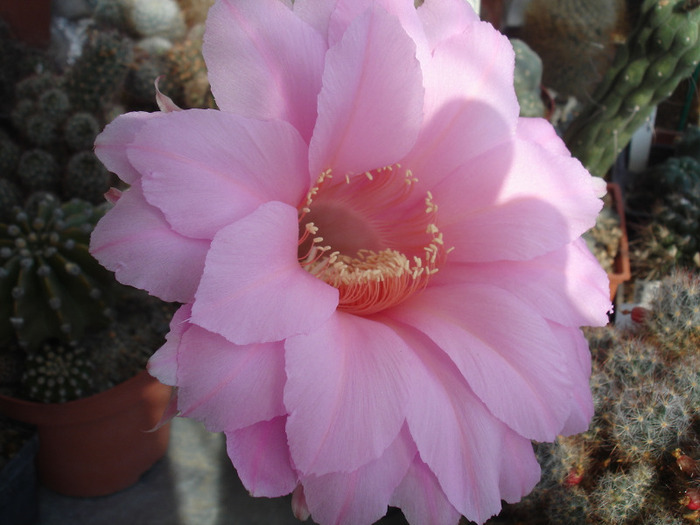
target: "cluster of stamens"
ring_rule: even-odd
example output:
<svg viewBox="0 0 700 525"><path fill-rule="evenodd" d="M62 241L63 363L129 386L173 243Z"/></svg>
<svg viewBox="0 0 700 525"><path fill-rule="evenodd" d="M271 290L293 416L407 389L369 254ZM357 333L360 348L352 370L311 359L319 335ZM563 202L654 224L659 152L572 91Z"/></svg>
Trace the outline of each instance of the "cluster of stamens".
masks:
<svg viewBox="0 0 700 525"><path fill-rule="evenodd" d="M316 184L309 192L299 215L300 229L300 264L310 273L339 290L339 310L359 315L371 315L398 304L426 286L430 277L436 273L450 250L445 248L443 237L436 224L437 207L429 191L425 199L425 208L408 220L408 227L417 234L420 252L407 255L398 247L388 247L376 250L360 248L355 254L341 253L324 243L324 238L319 235L319 228L312 222L304 222L305 217L310 213L313 201L333 177L329 169L319 177ZM408 197L416 180L409 170L404 171L402 179L397 180L399 165L365 173L365 177L345 177L345 189L337 184L330 192L361 191L366 187L368 191L381 192L388 197L381 203L389 208L402 202ZM396 191L396 184L402 180L402 190Z"/></svg>

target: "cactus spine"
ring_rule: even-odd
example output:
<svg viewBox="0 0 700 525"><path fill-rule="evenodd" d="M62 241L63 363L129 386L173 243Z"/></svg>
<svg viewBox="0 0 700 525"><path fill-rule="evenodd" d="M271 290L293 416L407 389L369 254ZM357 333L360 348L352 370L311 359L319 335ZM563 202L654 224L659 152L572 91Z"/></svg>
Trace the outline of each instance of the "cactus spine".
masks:
<svg viewBox="0 0 700 525"><path fill-rule="evenodd" d="M577 157L593 175L604 176L621 150L628 144L633 134L649 117L655 105L670 95L681 80L690 75L700 62L700 5L686 0L644 0L641 6L638 24L626 43L618 50L614 62L593 94L592 100L566 130L565 141L573 155Z"/></svg>

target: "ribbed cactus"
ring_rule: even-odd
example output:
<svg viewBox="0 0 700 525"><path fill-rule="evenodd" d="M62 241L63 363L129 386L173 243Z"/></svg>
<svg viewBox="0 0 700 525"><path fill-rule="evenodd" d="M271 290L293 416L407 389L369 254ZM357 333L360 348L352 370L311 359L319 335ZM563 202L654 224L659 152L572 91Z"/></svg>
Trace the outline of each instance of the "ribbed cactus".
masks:
<svg viewBox="0 0 700 525"><path fill-rule="evenodd" d="M700 519L700 466L700 320L700 274L677 271L661 282L648 308L637 307L632 312L635 329L622 329L612 325L586 331L593 357L591 384L595 409L593 421L587 432L575 436L561 437L553 444L535 444L542 471L542 479L533 492L520 503L507 507L496 523L622 525L675 525L697 523Z"/></svg>
<svg viewBox="0 0 700 525"><path fill-rule="evenodd" d="M12 221L0 224L0 345L15 339L26 349L35 348L49 338L70 342L78 340L89 326L103 324L109 320L108 298L113 281L112 275L99 265L88 252L89 234L104 210L86 202L74 200L64 204L47 194L32 210L17 209Z"/></svg>
<svg viewBox="0 0 700 525"><path fill-rule="evenodd" d="M542 117L545 113L545 107L541 97L542 69L542 61L538 55L523 41L518 39L510 39L515 53L514 87L520 108L520 116L527 117Z"/></svg>
<svg viewBox="0 0 700 525"><path fill-rule="evenodd" d="M570 150L594 175L604 176L621 150L628 144L633 134L649 117L655 105L669 96L680 82L694 71L700 61L700 6L698 2L686 0L644 0L641 6L637 26L629 36L626 44L619 49L613 63L594 92L591 101L565 131L565 141Z"/></svg>

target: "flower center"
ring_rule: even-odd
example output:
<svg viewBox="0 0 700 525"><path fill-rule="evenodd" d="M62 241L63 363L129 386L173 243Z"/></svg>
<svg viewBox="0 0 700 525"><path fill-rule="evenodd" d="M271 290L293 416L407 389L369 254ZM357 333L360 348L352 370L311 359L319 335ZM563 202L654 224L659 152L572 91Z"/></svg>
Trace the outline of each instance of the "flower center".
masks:
<svg viewBox="0 0 700 525"><path fill-rule="evenodd" d="M446 250L436 223L437 208L429 191L423 201L409 200L417 181L410 172L396 165L335 181L331 171L324 172L310 191L299 212L300 235L299 242L299 262L308 272L339 290L339 310L358 315L371 315L398 304L426 286L431 275L435 274L450 250Z"/></svg>

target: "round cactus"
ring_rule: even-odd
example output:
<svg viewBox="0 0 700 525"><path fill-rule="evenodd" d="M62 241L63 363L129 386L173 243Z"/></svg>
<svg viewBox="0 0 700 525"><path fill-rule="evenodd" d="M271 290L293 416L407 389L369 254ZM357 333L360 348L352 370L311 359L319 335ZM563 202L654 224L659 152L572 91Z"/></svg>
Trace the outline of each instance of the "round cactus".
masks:
<svg viewBox="0 0 700 525"><path fill-rule="evenodd" d="M74 200L64 204L46 194L33 210L19 210L11 222L0 224L0 345L15 338L25 348L31 349L51 338L68 342L78 340L89 326L105 324L111 315L107 300L114 281L112 275L99 265L88 252L89 237L94 225L104 210L83 201Z"/></svg>
<svg viewBox="0 0 700 525"><path fill-rule="evenodd" d="M110 174L101 162L97 158L92 151L82 151L73 155L68 162L65 173L63 183L63 190L66 195L93 203L98 204L104 201L104 194L110 189Z"/></svg>
<svg viewBox="0 0 700 525"><path fill-rule="evenodd" d="M530 525L547 525L554 523L609 525L675 525L698 522L695 513L700 507L700 493L697 480L700 473L700 352L700 274L677 271L661 282L643 315L633 315L635 329L623 329L615 325L585 330L592 354L591 388L596 413L587 432L573 436L559 437L554 444L536 444L535 449L542 468L542 479L531 494L520 503L506 507L496 523L526 523Z"/></svg>
<svg viewBox="0 0 700 525"><path fill-rule="evenodd" d="M100 125L97 119L91 113L83 112L77 112L69 117L66 122L64 128L64 135L65 141L71 151L77 151L91 149L100 130Z"/></svg>
<svg viewBox="0 0 700 525"><path fill-rule="evenodd" d="M28 192L39 191L55 191L58 187L60 183L60 170L59 165L54 156L47 151L42 149L32 149L24 152L21 156L17 170L17 174L19 182Z"/></svg>
<svg viewBox="0 0 700 525"><path fill-rule="evenodd" d="M25 371L22 378L22 385L25 396L30 400L43 403L62 403L80 398L90 394L94 393L93 381L94 371L94 365L89 352L83 347L75 345L69 345L55 340L51 340L43 343L39 349L28 353L25 362Z"/></svg>

